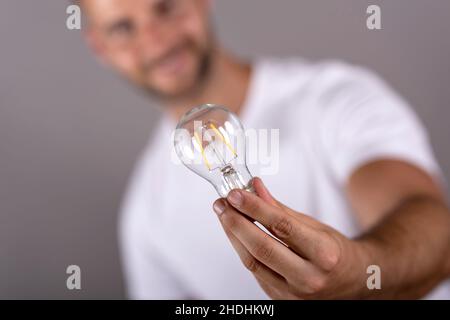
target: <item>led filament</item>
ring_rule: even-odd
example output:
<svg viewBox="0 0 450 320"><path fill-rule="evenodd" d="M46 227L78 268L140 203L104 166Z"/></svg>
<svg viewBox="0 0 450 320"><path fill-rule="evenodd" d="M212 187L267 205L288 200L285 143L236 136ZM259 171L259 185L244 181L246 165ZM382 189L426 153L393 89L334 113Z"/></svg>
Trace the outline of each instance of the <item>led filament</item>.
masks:
<svg viewBox="0 0 450 320"><path fill-rule="evenodd" d="M242 125L236 115L232 113L223 107L215 105L207 104L195 108L185 114L181 119L176 129L174 137L174 144L176 152L183 164L196 173L211 183L216 189L220 196L225 197L231 189L241 189L253 191L250 185L250 181L252 177L247 167L245 160L245 155L246 151L245 146L245 133Z"/></svg>

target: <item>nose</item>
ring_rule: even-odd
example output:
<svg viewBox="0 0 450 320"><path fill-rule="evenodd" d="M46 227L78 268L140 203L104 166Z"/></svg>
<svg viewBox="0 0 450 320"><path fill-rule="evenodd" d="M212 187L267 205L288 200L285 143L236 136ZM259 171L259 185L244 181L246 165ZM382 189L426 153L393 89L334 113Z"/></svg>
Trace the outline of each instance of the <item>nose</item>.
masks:
<svg viewBox="0 0 450 320"><path fill-rule="evenodd" d="M169 47L173 36L173 29L164 24L160 22L150 21L145 21L139 31L138 40L138 49L141 55L147 59L151 59L156 58L165 53Z"/></svg>

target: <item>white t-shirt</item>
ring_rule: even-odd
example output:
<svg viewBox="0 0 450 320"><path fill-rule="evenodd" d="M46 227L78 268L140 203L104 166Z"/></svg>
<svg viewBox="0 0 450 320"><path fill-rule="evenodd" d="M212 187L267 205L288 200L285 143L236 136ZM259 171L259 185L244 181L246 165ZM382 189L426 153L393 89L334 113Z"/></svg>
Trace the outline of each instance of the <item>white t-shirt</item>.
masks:
<svg viewBox="0 0 450 320"><path fill-rule="evenodd" d="M425 130L407 104L378 78L366 70L332 61L314 64L297 59L287 60L272 59L255 62L250 88L240 117L246 129L279 129L279 154L276 174L259 165L249 166L253 176L260 176L274 196L293 209L307 214L333 227L348 237L356 236L361 232L344 192L346 182L352 173L363 164L381 158L401 159L417 166L440 180L440 172L429 146ZM211 185L180 164L174 164L172 135L176 123L165 117L155 132L148 147L141 158L124 203L120 224L121 245L126 278L130 297L140 299L170 299L187 298L210 299L263 299L268 298L250 272L243 266L224 233L218 219L212 210L212 202L219 197ZM428 297L435 298L450 298L449 285L442 284Z"/></svg>

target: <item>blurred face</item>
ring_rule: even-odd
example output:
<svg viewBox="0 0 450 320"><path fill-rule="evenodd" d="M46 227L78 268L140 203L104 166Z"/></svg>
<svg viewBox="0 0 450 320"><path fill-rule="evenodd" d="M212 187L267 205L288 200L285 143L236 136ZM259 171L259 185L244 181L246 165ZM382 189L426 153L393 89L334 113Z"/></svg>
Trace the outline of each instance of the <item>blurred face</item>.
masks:
<svg viewBox="0 0 450 320"><path fill-rule="evenodd" d="M209 0L83 0L82 5L89 18L89 28L88 37L95 50L102 59L121 73L134 83L144 88L153 94L163 98L179 98L190 94L199 88L208 74L212 51L212 43L209 30Z"/></svg>

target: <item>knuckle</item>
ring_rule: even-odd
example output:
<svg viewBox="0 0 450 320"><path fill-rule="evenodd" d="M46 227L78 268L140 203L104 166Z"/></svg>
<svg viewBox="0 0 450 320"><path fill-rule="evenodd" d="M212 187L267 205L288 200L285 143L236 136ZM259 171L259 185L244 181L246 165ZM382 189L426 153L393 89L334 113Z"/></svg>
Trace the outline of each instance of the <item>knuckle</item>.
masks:
<svg viewBox="0 0 450 320"><path fill-rule="evenodd" d="M331 250L327 252L324 252L321 254L322 266L325 271L332 271L339 261L339 253L333 250Z"/></svg>
<svg viewBox="0 0 450 320"><path fill-rule="evenodd" d="M263 243L259 245L254 249L254 254L256 259L263 261L268 261L272 258L273 254L273 250L272 246L271 246L266 243Z"/></svg>
<svg viewBox="0 0 450 320"><path fill-rule="evenodd" d="M272 228L275 234L281 238L285 239L291 237L292 233L292 229L293 229L291 221L285 217L284 217L275 222L275 223Z"/></svg>
<svg viewBox="0 0 450 320"><path fill-rule="evenodd" d="M316 276L309 277L306 281L305 286L305 292L308 294L317 294L324 290L324 289L326 285L326 279L325 277L320 275L316 275Z"/></svg>
<svg viewBox="0 0 450 320"><path fill-rule="evenodd" d="M324 270L329 272L333 270L339 263L341 258L341 253L340 246L338 242L334 237L330 236L328 238L327 244L325 249L321 250L318 252L321 265Z"/></svg>
<svg viewBox="0 0 450 320"><path fill-rule="evenodd" d="M250 256L243 260L243 263L246 269L248 269L250 272L255 273L259 270L260 266L260 263L254 258Z"/></svg>

